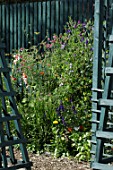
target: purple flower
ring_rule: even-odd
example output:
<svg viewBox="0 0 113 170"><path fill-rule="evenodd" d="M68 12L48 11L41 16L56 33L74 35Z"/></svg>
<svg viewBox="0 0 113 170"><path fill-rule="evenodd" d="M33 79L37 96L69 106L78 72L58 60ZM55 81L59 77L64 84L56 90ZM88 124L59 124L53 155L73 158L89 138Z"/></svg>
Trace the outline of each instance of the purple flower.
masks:
<svg viewBox="0 0 113 170"><path fill-rule="evenodd" d="M82 37L80 41L83 42L84 41L84 37Z"/></svg>
<svg viewBox="0 0 113 170"><path fill-rule="evenodd" d="M61 44L61 49L64 49L66 45L65 44Z"/></svg>
<svg viewBox="0 0 113 170"><path fill-rule="evenodd" d="M78 22L79 25L81 23L79 19Z"/></svg>
<svg viewBox="0 0 113 170"><path fill-rule="evenodd" d="M70 28L68 31L67 29L67 33L71 33L71 32Z"/></svg>
<svg viewBox="0 0 113 170"><path fill-rule="evenodd" d="M61 117L61 118L63 125L67 126L66 125L66 121L65 123L64 117Z"/></svg>
<svg viewBox="0 0 113 170"><path fill-rule="evenodd" d="M71 97L70 100L71 104L73 101L73 99Z"/></svg>
<svg viewBox="0 0 113 170"><path fill-rule="evenodd" d="M64 107L61 101L59 108L60 111L64 111Z"/></svg>
<svg viewBox="0 0 113 170"><path fill-rule="evenodd" d="M87 25L84 23L81 25L84 27Z"/></svg>
<svg viewBox="0 0 113 170"><path fill-rule="evenodd" d="M77 25L74 25L74 28L77 28Z"/></svg>
<svg viewBox="0 0 113 170"><path fill-rule="evenodd" d="M60 106L56 109L56 110L59 115L60 113L60 112L65 110L63 104L61 100Z"/></svg>
<svg viewBox="0 0 113 170"><path fill-rule="evenodd" d="M87 39L85 43L86 43L87 46L88 44L88 40Z"/></svg>
<svg viewBox="0 0 113 170"><path fill-rule="evenodd" d="M90 48L90 51L93 51L93 48Z"/></svg>
<svg viewBox="0 0 113 170"><path fill-rule="evenodd" d="M75 115L77 112L74 105L73 107L72 105L72 109L74 113Z"/></svg>

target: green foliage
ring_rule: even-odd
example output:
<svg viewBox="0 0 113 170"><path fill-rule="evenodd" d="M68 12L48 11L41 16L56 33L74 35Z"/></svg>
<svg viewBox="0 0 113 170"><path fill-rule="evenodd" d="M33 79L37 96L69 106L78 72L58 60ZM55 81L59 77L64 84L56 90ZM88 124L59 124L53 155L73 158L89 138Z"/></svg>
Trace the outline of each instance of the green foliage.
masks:
<svg viewBox="0 0 113 170"><path fill-rule="evenodd" d="M92 69L92 53L93 55L92 46L93 42L92 23L90 22L81 24L80 22L76 23L69 19L69 21L65 27L65 33L58 36L54 35L52 41L48 36L46 41L42 41L38 48L34 46L30 49L21 49L17 53L13 55L14 59L12 63L12 75L11 75L14 87L17 91L17 98L18 106L19 110L23 117L22 122L23 131L26 136L28 140L28 148L33 151L41 153L47 151L51 152L54 156L58 157L63 155L66 156L74 156L80 160L88 160L90 157L90 145L89 141L90 137L90 127L91 125L89 121L91 117L91 101Z"/></svg>

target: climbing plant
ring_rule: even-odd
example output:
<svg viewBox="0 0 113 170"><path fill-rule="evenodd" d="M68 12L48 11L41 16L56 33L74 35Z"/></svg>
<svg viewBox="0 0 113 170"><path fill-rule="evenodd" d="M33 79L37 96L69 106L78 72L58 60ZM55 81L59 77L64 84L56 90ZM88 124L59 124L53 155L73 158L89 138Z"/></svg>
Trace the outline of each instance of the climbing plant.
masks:
<svg viewBox="0 0 113 170"><path fill-rule="evenodd" d="M90 149L90 144L88 140L90 139L90 122L89 122L91 115L91 95L92 73L93 36L92 25L93 25L90 21L86 23L83 23L72 21L70 17L68 24L64 27L66 33L58 35L53 35L53 38L51 39L47 36L45 41L42 41L38 47L34 46L29 49L21 49L17 52L13 54L12 71L12 81L14 86L17 90L17 96L18 106L23 118L22 122L23 126L23 130L29 142L27 147L32 151L41 153L47 151L52 153L58 157L63 155L67 156L71 155L76 157L81 160L89 159L90 155L89 151Z"/></svg>

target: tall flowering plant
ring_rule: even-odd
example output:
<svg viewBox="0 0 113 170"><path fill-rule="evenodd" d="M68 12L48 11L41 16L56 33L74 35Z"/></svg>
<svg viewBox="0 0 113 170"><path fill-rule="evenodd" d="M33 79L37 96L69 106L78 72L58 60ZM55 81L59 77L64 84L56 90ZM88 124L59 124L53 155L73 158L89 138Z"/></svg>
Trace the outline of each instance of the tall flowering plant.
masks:
<svg viewBox="0 0 113 170"><path fill-rule="evenodd" d="M89 122L91 115L91 100L90 102L91 95L92 73L93 37L92 24L90 21L86 23L75 22L70 19L65 28L65 33L58 35L53 35L53 38L46 37L46 41L42 41L38 47L33 47L28 50L24 49L18 52L18 54L14 54L14 59L12 65L12 81L16 83L13 83L17 85L19 81L22 86L22 96L19 102L19 108L23 116L23 128L27 137L29 140L29 148L35 151L43 152L47 151L51 152L56 156L60 156L64 155L67 156L71 155L76 156L79 160L89 159L90 155L89 153L90 145L88 140L90 137L90 122ZM16 87L19 89L19 86Z"/></svg>

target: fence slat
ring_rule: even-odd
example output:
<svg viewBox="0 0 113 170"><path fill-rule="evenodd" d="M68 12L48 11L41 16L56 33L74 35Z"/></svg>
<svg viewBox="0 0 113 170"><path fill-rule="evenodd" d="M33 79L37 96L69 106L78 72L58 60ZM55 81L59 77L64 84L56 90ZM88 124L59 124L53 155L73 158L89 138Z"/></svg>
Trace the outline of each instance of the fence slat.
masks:
<svg viewBox="0 0 113 170"><path fill-rule="evenodd" d="M63 2L65 3L64 10L64 16L65 20L64 18L65 22L68 21L69 12L68 7L69 9L69 5L68 2L69 4L68 0Z"/></svg>
<svg viewBox="0 0 113 170"><path fill-rule="evenodd" d="M50 26L51 22L50 17L51 16L50 12L51 8L50 10L51 2L49 0L47 3L47 25L48 37L50 37L51 31L50 30Z"/></svg>
<svg viewBox="0 0 113 170"><path fill-rule="evenodd" d="M14 11L14 49L17 49L18 48L17 43L17 4L15 4L13 5Z"/></svg>
<svg viewBox="0 0 113 170"><path fill-rule="evenodd" d="M24 48L25 40L25 11L24 13L25 9L25 4L22 4L21 9L22 7L22 18L21 16L22 22L21 20L22 24L22 46L20 46Z"/></svg>
<svg viewBox="0 0 113 170"><path fill-rule="evenodd" d="M2 38L1 34L2 36L2 26L1 28L2 24L2 6L0 6L0 12L1 10L0 15L0 42Z"/></svg>
<svg viewBox="0 0 113 170"><path fill-rule="evenodd" d="M27 1L26 6L26 21L25 30L26 32L25 31L26 39L26 46L28 49L29 36L29 3Z"/></svg>
<svg viewBox="0 0 113 170"><path fill-rule="evenodd" d="M40 32L39 36L38 37L39 39L37 40L41 41L42 33L41 31L42 27L42 2L39 2L38 5L38 32Z"/></svg>
<svg viewBox="0 0 113 170"><path fill-rule="evenodd" d="M29 12L30 20L29 26L30 34L29 32L30 36L30 39L29 44L32 45L33 45L33 24L34 26L33 20L34 14L33 16L34 12L33 14L34 9L33 6L33 2L30 2L30 14Z"/></svg>
<svg viewBox="0 0 113 170"><path fill-rule="evenodd" d="M37 18L38 12L38 2L34 2L34 44L37 44L38 38L37 39L38 35L38 22Z"/></svg>
<svg viewBox="0 0 113 170"><path fill-rule="evenodd" d="M60 1L60 33L64 32L63 31L63 11L64 1Z"/></svg>
<svg viewBox="0 0 113 170"><path fill-rule="evenodd" d="M5 5L2 5L2 10L1 11L2 15L1 13L2 19L2 24L1 22L2 26L2 31L1 29L2 35L2 40L5 41L5 19L6 21L5 14Z"/></svg>
<svg viewBox="0 0 113 170"><path fill-rule="evenodd" d="M52 1L51 4L51 37L54 32L55 26L54 28L55 20L55 15L54 17L55 13L55 5L54 7L55 1Z"/></svg>
<svg viewBox="0 0 113 170"><path fill-rule="evenodd" d="M19 3L18 5L18 50L21 46L21 37L22 39L21 34L21 7Z"/></svg>
<svg viewBox="0 0 113 170"><path fill-rule="evenodd" d="M78 21L76 20L78 20L77 15L77 1L78 0L74 1L74 15L73 13L74 17L74 20Z"/></svg>
<svg viewBox="0 0 113 170"><path fill-rule="evenodd" d="M6 46L8 51L10 51L10 38L9 37L10 36L10 8L9 8L9 4L6 4L6 6L4 6L4 10L5 10L5 7L6 7L6 22L4 23L3 29L4 29L4 34L6 30L6 34L5 34L6 36L4 36L5 41L6 40ZM5 19L5 16L4 16L4 19ZM7 26L4 28L4 26ZM5 11L4 11L5 12Z"/></svg>
<svg viewBox="0 0 113 170"><path fill-rule="evenodd" d="M59 19L59 12L60 14L59 5L60 7L59 3L61 2L57 1L56 2L56 14L55 12L56 20L56 32L58 35L59 31L59 24L60 26Z"/></svg>
<svg viewBox="0 0 113 170"><path fill-rule="evenodd" d="M73 0L70 0L69 3L69 16L73 17Z"/></svg>
<svg viewBox="0 0 113 170"><path fill-rule="evenodd" d="M44 2L42 3L43 7L42 5L43 10L42 15L42 26L43 24L42 30L43 34L42 35L42 39L44 39L46 35L46 2Z"/></svg>
<svg viewBox="0 0 113 170"><path fill-rule="evenodd" d="M10 51L14 48L13 45L13 32L14 28L13 30L14 26L13 23L14 25L13 20L13 7L14 6L10 5Z"/></svg>

